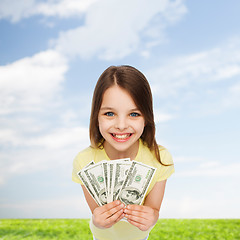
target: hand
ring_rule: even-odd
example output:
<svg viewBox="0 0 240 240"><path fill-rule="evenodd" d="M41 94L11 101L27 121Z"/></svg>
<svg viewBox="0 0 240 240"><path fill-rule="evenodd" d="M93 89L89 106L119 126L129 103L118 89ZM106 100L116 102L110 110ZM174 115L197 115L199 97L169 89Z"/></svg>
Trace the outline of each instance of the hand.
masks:
<svg viewBox="0 0 240 240"><path fill-rule="evenodd" d="M159 211L148 206L136 205L128 205L124 210L125 216L126 217L128 222L137 227L141 230L144 231L146 231L151 227L156 224L157 221L159 216Z"/></svg>
<svg viewBox="0 0 240 240"><path fill-rule="evenodd" d="M116 223L122 219L125 215L123 212L125 205L123 204L118 200L117 200L102 206L94 209L92 218L93 222L94 225L99 228L109 228Z"/></svg>

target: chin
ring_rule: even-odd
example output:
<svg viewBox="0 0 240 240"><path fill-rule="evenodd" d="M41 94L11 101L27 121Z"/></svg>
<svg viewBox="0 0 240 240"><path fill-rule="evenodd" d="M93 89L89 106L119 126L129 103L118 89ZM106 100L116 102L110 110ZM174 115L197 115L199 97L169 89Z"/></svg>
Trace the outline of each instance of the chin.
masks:
<svg viewBox="0 0 240 240"><path fill-rule="evenodd" d="M111 144L114 149L120 152L124 152L129 150L130 149L134 146L135 142L127 143L128 142L120 143L119 142Z"/></svg>

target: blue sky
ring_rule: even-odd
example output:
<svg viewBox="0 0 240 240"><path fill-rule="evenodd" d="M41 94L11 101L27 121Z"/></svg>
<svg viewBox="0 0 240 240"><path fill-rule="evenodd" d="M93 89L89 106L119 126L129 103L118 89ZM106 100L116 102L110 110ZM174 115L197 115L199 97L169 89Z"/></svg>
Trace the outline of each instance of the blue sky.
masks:
<svg viewBox="0 0 240 240"><path fill-rule="evenodd" d="M157 141L172 153L176 172L168 181L160 217L165 218L239 218L240 214L239 204L240 200L239 188L240 172L239 154L240 74L240 41L239 16L240 2L236 0L222 1L140 0L54 0L39 1L35 0L12 1L0 0L0 192L0 218L90 218L90 212L84 199L80 185L71 181L72 160L78 152L89 145L88 128L92 93L99 75L110 65L129 64L141 70L150 82L154 97L154 108L157 130Z"/></svg>

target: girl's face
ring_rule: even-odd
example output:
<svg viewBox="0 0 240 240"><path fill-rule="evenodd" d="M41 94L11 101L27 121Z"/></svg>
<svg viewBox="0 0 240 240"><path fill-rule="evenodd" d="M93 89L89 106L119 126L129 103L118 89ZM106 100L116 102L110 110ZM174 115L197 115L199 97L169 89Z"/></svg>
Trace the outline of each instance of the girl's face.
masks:
<svg viewBox="0 0 240 240"><path fill-rule="evenodd" d="M132 98L127 91L121 88L117 85L114 85L106 90L104 94L98 117L99 129L101 134L105 140L104 145L105 150L108 155L111 159L129 157L133 159L136 157L138 150L138 140L141 136L143 132L145 124L144 118L139 110L135 104Z"/></svg>

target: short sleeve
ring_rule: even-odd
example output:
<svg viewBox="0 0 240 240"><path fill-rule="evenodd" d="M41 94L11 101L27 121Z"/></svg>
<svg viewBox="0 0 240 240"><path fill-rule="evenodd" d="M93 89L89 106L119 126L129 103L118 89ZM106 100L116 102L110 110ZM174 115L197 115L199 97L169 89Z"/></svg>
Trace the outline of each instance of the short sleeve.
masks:
<svg viewBox="0 0 240 240"><path fill-rule="evenodd" d="M169 152L167 149L159 149L161 162L164 164L169 165L167 166L161 165L157 172L157 181L161 181L165 180L171 176L174 172L174 166L171 154Z"/></svg>
<svg viewBox="0 0 240 240"><path fill-rule="evenodd" d="M79 156L76 156L73 162L72 178L72 182L73 181L82 185L83 185L83 183L80 179L77 173L82 169L80 162Z"/></svg>
<svg viewBox="0 0 240 240"><path fill-rule="evenodd" d="M83 185L83 183L78 175L79 170L80 171L90 163L94 158L94 152L93 148L89 147L85 149L78 153L73 162L72 179L73 181L82 185Z"/></svg>

